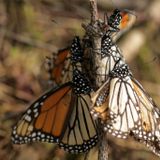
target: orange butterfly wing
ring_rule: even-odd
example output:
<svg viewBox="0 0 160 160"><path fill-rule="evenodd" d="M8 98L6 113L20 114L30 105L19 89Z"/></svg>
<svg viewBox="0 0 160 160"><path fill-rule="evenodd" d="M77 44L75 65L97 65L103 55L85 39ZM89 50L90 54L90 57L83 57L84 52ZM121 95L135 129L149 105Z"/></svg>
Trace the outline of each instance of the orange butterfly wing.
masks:
<svg viewBox="0 0 160 160"><path fill-rule="evenodd" d="M121 30L130 28L130 26L131 26L135 23L136 17L133 13L131 13L128 11L124 11L126 10L122 11L121 10L120 14L122 18L120 22L119 29Z"/></svg>
<svg viewBox="0 0 160 160"><path fill-rule="evenodd" d="M26 143L30 141L36 141L34 140L43 141L54 142L58 140L62 134L67 122L68 116L70 112L71 108L70 104L72 92L71 83L67 83L57 89L53 89L48 92L42 96L34 103L31 106L25 113L20 120L13 130L12 139L14 143L19 144Z"/></svg>
<svg viewBox="0 0 160 160"><path fill-rule="evenodd" d="M48 98L44 102L41 108L41 113L38 117L35 122L35 128L38 129L43 129L41 130L48 133L52 133L56 137L60 136L61 133L68 113L70 108L66 105L70 104L71 96L71 90L70 86L65 86L65 87L59 90L52 95Z"/></svg>
<svg viewBox="0 0 160 160"><path fill-rule="evenodd" d="M128 10L122 10L116 9L112 12L114 13L108 18L108 24L113 30L117 32L118 31L122 31L122 30L130 28L130 26L132 26L136 19L136 17L134 13Z"/></svg>
<svg viewBox="0 0 160 160"><path fill-rule="evenodd" d="M55 62L55 66L53 70L52 71L51 75L54 77L55 81L57 84L61 83L64 72L63 74L64 69L65 70L67 70L69 64L68 63L70 62L67 62L67 57L70 56L70 51L69 49L65 49L60 51L59 52L57 56L57 58Z"/></svg>
<svg viewBox="0 0 160 160"><path fill-rule="evenodd" d="M58 84L58 85L69 81L73 78L71 78L72 75L68 72L72 66L69 64L71 64L70 61L70 52L69 48L64 48L66 49L61 50L58 52L56 57L50 58L49 57L48 67L49 69L48 70L50 78L50 80L54 82L54 84Z"/></svg>
<svg viewBox="0 0 160 160"><path fill-rule="evenodd" d="M36 141L44 141L53 143L54 142L58 143L61 148L64 148L64 150L73 153L78 153L85 152L97 144L97 131L96 122L92 119L89 108L91 104L90 96L82 94L78 95L74 94L72 83L68 82L60 87L51 90L42 96L34 103L31 106L24 114L17 124L13 129L12 135L12 139L13 143L17 144L21 144Z"/></svg>
<svg viewBox="0 0 160 160"><path fill-rule="evenodd" d="M80 38L77 35L73 40L71 46L62 50L59 51L55 57L49 59L48 65L49 69L50 80L53 80L53 83L57 85L59 85L67 82L72 81L73 66L75 66L79 68L81 71L81 64L83 56L83 50L81 46Z"/></svg>

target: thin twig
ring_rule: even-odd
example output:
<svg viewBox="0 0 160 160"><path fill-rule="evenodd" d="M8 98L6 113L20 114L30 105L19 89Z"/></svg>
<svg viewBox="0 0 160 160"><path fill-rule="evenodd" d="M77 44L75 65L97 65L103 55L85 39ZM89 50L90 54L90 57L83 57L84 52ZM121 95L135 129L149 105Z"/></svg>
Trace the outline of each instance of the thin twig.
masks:
<svg viewBox="0 0 160 160"><path fill-rule="evenodd" d="M97 8L97 4L96 0L90 0L91 10L91 24L94 25L98 19L98 13Z"/></svg>
<svg viewBox="0 0 160 160"><path fill-rule="evenodd" d="M90 24L92 28L93 29L95 34L94 34L91 36L93 44L93 48L94 48L93 52L96 51L94 52L100 51L101 45L101 38L102 34L101 33L101 29L99 27L98 22L99 18L98 15L97 4L96 0L90 0L91 16L91 24Z"/></svg>

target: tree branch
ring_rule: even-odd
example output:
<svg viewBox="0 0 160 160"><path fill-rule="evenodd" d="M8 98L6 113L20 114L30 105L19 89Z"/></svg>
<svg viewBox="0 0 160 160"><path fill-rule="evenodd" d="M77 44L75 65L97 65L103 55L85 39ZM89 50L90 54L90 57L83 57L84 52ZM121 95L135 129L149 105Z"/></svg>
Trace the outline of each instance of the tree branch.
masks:
<svg viewBox="0 0 160 160"><path fill-rule="evenodd" d="M109 147L106 134L103 130L103 129L101 126L99 137L99 147L98 160L108 160L109 158ZM97 125L102 125L100 123Z"/></svg>
<svg viewBox="0 0 160 160"><path fill-rule="evenodd" d="M95 74L94 74L96 70L96 66L102 67L101 66L101 54L98 53L101 53L101 46L102 36L103 36L105 31L103 27L102 26L103 23L100 20L98 16L97 3L97 1L95 0L90 0L90 5L91 19L90 24L82 24L82 26L86 31L86 35L88 36L92 43L92 52L86 53L89 54L93 54L88 57L92 57L92 61L94 65L89 67L91 68L91 74L92 78L90 79L96 79L95 82L94 87L96 89L100 87L98 83L96 83L100 80L97 80L97 78L95 78ZM103 131L103 127L100 121L98 121L98 127L99 147L98 160L108 160L108 142L106 137L106 133Z"/></svg>

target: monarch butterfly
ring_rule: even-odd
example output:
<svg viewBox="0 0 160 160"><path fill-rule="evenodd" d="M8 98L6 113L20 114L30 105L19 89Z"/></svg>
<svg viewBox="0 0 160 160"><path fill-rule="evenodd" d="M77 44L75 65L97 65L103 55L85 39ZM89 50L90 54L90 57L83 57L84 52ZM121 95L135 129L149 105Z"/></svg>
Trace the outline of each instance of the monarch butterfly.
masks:
<svg viewBox="0 0 160 160"><path fill-rule="evenodd" d="M128 29L129 28L132 26L136 19L136 17L133 12L132 12L128 10L123 10L115 9L110 17L107 17L107 21L108 25L109 26L111 31L116 32Z"/></svg>
<svg viewBox="0 0 160 160"><path fill-rule="evenodd" d="M56 57L46 59L48 60L48 65L49 79L54 82L52 83L55 85L60 85L64 83L72 80L72 73L73 69L72 64L74 64L82 61L83 57L83 51L81 46L79 37L77 35L73 40L71 46L61 50L58 52Z"/></svg>
<svg viewBox="0 0 160 160"><path fill-rule="evenodd" d="M100 85L107 80L110 73L114 68L115 64L116 66L120 65L125 64L125 61L122 55L120 50L114 42L112 32L124 31L124 29L128 29L133 23L135 21L135 17L134 14L127 10L122 10L116 9L112 12L114 13L108 18L108 24L110 27L103 36L101 42L101 49L100 56L97 55L97 56L100 60L101 64L97 61L98 63L96 64L98 79L98 83L97 81L98 86L102 86Z"/></svg>
<svg viewBox="0 0 160 160"><path fill-rule="evenodd" d="M115 136L119 138L126 138L130 135L133 136L137 140L143 142L154 152L158 155L160 155L160 111L151 98L146 92L140 84L133 78L132 74L127 65L118 47L114 43L111 36L110 30L109 29L102 38L101 53L93 55L96 56L95 65L97 69L96 72L97 76L96 79L98 87L101 86L91 97L93 103L92 107L91 112L95 118L100 118L102 123L104 127L104 131L108 132ZM118 22L114 24L118 26Z"/></svg>
<svg viewBox="0 0 160 160"><path fill-rule="evenodd" d="M160 109L156 105L152 99L146 92L136 79L132 75L131 71L126 63L120 65L117 63L118 65L115 64L115 66L112 71L110 71L109 77L107 81L98 89L92 97L93 107L91 113L95 117L99 117L104 125L104 130L119 138L126 138L130 135L134 137L137 141L143 142L155 153L160 156Z"/></svg>
<svg viewBox="0 0 160 160"><path fill-rule="evenodd" d="M31 105L23 115L16 125L14 126L12 134L12 139L13 143L17 144L21 144L36 141L44 141L54 143L52 142L58 143L58 145L66 151L73 153L79 153L88 151L91 148L96 145L97 141L97 137L96 122L92 119L89 108L91 104L91 102L89 94L92 90L89 85L88 81L83 73L82 73L77 69L73 69L73 82L68 82L56 88L52 88L51 90L47 92L43 95Z"/></svg>

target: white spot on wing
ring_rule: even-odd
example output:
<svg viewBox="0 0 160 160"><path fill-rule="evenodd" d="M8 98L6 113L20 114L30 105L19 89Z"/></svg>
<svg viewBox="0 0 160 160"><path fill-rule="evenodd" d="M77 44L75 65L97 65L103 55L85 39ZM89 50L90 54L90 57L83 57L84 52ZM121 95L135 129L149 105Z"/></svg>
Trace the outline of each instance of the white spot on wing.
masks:
<svg viewBox="0 0 160 160"><path fill-rule="evenodd" d="M31 120L31 116L27 115L23 118L28 122L32 121Z"/></svg>

